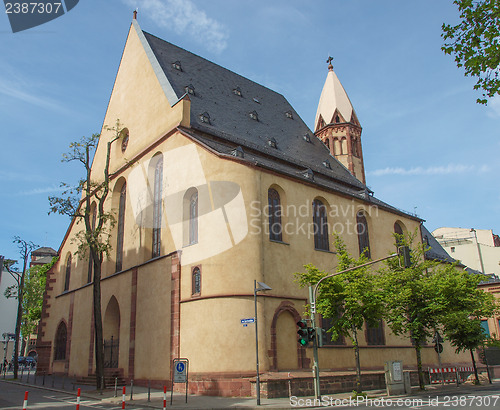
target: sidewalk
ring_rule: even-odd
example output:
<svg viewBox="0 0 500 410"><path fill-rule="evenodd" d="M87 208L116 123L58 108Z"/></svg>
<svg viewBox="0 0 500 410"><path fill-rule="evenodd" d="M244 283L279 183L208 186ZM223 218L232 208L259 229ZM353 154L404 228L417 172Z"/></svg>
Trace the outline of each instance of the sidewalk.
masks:
<svg viewBox="0 0 500 410"><path fill-rule="evenodd" d="M182 393L174 393L172 404L170 406L170 392L167 392L167 409L210 409L233 408L279 408L283 409L296 408L319 408L318 403L314 404L314 397L281 398L269 399L261 398L261 405L257 406L255 398L236 398L194 395L188 395L186 404L186 396ZM7 373L6 381L36 388L76 395L77 388L81 388L81 397L107 403L122 404L122 388L118 386L116 398L114 388L105 390L101 393L95 390L95 386L81 386L74 384L74 379L60 377L46 376L44 385L43 375L34 378L32 372L28 381L27 373L16 381L12 381L12 374ZM427 385L425 391L421 391L416 387L412 387L412 395L391 396L391 399L404 398L421 398L425 401L429 396L442 395L458 395L466 396L472 394L479 389L484 390L491 390L498 394L500 390L500 379L495 379L492 385L485 383L479 386L468 384L461 384L458 388L455 384L439 385ZM126 403L128 407L138 407L162 409L164 396L163 390L151 389L149 395L150 401L148 401L148 387L134 386L131 400L131 388L129 384L126 388ZM324 395L323 403L339 403L346 398L346 404L352 394L348 392ZM365 392L370 399L377 399L388 398L385 390L374 390ZM3 373L0 379L3 382Z"/></svg>

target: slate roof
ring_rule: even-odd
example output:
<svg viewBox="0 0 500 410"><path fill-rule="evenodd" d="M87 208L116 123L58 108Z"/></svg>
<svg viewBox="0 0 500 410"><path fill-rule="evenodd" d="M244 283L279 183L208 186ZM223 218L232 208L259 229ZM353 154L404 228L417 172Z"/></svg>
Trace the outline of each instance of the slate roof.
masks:
<svg viewBox="0 0 500 410"><path fill-rule="evenodd" d="M141 30L134 19L136 29L169 102L172 106L187 95L191 102L190 129L181 129L185 134L209 147L218 153L229 155L238 147L244 152L244 161L280 172L367 201L375 205L387 208L394 212L413 217L371 196L372 192L331 155L329 150L314 134L282 95L246 78L148 33Z"/></svg>
<svg viewBox="0 0 500 410"><path fill-rule="evenodd" d="M438 261L451 263L458 262L454 258L450 257L446 251L439 243L434 237L427 229L424 225L421 225L421 229L423 242L429 244L430 248L425 254L428 259L436 260Z"/></svg>

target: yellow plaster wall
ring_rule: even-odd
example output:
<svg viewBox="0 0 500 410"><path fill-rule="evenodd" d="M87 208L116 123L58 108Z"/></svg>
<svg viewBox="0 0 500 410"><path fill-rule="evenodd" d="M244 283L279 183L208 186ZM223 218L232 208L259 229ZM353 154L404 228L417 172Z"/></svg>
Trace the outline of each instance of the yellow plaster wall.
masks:
<svg viewBox="0 0 500 410"><path fill-rule="evenodd" d="M170 344L171 322L170 310L171 298L171 258L165 258L139 268L137 284L136 329L135 336L135 378L140 379L165 379L170 371Z"/></svg>

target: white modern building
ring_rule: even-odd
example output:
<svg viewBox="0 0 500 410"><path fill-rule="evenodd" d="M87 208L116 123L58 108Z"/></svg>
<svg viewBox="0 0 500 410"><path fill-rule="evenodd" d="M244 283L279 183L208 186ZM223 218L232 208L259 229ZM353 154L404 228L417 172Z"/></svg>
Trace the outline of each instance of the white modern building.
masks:
<svg viewBox="0 0 500 410"><path fill-rule="evenodd" d="M494 234L491 230L464 228L442 227L433 231L432 234L441 245L448 253L453 258L460 261L468 267L487 274L492 274L500 276L500 237Z"/></svg>

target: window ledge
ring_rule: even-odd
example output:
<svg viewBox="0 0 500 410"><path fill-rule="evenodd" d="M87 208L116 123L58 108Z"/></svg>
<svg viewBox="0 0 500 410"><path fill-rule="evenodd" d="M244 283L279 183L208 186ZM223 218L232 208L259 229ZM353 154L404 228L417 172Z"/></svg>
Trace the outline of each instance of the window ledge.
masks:
<svg viewBox="0 0 500 410"><path fill-rule="evenodd" d="M316 248L313 249L316 251L318 251L332 254L336 254L336 252L328 250Z"/></svg>
<svg viewBox="0 0 500 410"><path fill-rule="evenodd" d="M280 244L287 245L289 246L290 244L286 242L278 240L273 239L269 239L270 242L276 243Z"/></svg>

